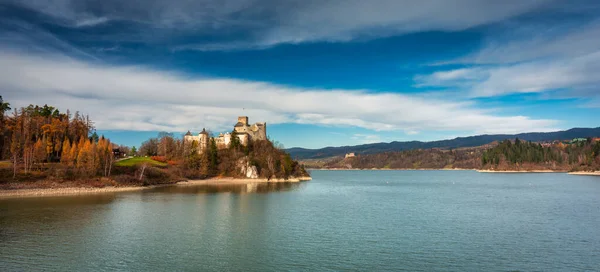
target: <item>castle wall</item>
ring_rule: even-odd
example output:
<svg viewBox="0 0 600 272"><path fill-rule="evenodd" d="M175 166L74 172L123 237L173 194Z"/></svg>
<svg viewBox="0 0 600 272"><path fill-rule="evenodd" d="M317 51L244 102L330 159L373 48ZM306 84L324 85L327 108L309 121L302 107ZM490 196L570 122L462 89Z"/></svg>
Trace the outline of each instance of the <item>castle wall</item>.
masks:
<svg viewBox="0 0 600 272"><path fill-rule="evenodd" d="M234 130L241 144L245 146L251 141L262 140L267 140L266 131L266 123L256 123L252 125L248 125L248 117L244 116L240 116L238 119L238 123L234 126ZM201 153L205 152L209 148L211 136L210 138L204 130L196 136L192 135L185 135L184 138L185 142L191 142L196 141L198 144L198 152ZM226 133L214 138L217 148L222 149L230 147L232 134Z"/></svg>
<svg viewBox="0 0 600 272"><path fill-rule="evenodd" d="M215 143L216 141L217 148L221 149L229 147L229 146L231 142L231 137L232 137L230 133L225 133L227 134L221 134L217 137L215 139Z"/></svg>
<svg viewBox="0 0 600 272"><path fill-rule="evenodd" d="M238 134L237 136L240 141L241 144L245 146L248 144L249 140L248 135L246 134Z"/></svg>
<svg viewBox="0 0 600 272"><path fill-rule="evenodd" d="M199 136L200 139L199 144L199 153L202 153L208 150L210 137L209 138L208 134L202 133Z"/></svg>
<svg viewBox="0 0 600 272"><path fill-rule="evenodd" d="M186 142L191 142L195 141L199 143L200 142L200 138L199 135L195 136L191 135L187 135L183 137Z"/></svg>

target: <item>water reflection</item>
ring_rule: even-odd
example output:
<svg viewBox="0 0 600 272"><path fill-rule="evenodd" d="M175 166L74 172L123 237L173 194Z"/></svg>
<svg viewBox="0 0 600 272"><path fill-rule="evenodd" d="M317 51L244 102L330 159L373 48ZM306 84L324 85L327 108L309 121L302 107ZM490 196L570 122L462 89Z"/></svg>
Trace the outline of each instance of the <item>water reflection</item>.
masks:
<svg viewBox="0 0 600 272"><path fill-rule="evenodd" d="M206 184L200 185L178 186L171 186L159 187L146 192L161 192L168 193L191 194L203 194L226 193L244 194L245 193L263 193L282 192L295 190L301 187L303 183L281 183L259 183L237 184Z"/></svg>
<svg viewBox="0 0 600 272"><path fill-rule="evenodd" d="M118 193L113 193L108 192L104 193L95 193L76 195L50 196L37 197L9 198L0 200L0 212L14 211L16 209L40 206L51 206L55 207L68 206L79 206L103 204L108 204L115 200Z"/></svg>

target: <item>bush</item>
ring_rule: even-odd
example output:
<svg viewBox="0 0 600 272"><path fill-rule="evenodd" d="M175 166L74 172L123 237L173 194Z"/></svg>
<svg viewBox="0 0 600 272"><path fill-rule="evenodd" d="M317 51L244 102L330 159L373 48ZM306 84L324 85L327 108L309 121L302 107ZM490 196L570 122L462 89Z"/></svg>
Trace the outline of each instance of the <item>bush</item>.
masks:
<svg viewBox="0 0 600 272"><path fill-rule="evenodd" d="M167 158L164 156L151 156L151 159L159 162L166 163L168 162Z"/></svg>

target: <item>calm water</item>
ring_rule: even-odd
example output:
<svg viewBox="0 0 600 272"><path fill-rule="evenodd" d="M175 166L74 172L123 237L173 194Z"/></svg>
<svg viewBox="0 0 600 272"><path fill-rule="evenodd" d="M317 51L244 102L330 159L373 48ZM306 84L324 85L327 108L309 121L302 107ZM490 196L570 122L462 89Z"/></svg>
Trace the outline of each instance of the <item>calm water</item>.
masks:
<svg viewBox="0 0 600 272"><path fill-rule="evenodd" d="M0 200L0 271L46 270L67 271L135 270L140 271L330 271L345 270L382 271L387 270L432 271L600 271L600 178L557 174L485 174L469 171L313 171L313 181L299 184L278 184L266 186L239 186L169 187L151 191L72 197L42 198Z"/></svg>

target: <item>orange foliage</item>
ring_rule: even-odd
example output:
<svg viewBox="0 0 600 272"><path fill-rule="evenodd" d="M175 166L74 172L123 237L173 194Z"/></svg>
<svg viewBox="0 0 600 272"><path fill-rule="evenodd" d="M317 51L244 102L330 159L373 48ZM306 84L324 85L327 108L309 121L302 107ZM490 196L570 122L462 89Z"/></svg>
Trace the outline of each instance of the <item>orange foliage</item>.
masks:
<svg viewBox="0 0 600 272"><path fill-rule="evenodd" d="M167 164L172 166L173 165L178 165L182 164L182 161L178 160L169 160L168 159Z"/></svg>
<svg viewBox="0 0 600 272"><path fill-rule="evenodd" d="M167 158L164 156L151 156L151 159L156 161L165 163L167 162Z"/></svg>

